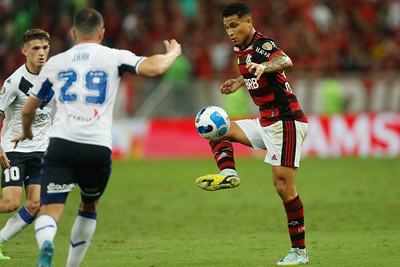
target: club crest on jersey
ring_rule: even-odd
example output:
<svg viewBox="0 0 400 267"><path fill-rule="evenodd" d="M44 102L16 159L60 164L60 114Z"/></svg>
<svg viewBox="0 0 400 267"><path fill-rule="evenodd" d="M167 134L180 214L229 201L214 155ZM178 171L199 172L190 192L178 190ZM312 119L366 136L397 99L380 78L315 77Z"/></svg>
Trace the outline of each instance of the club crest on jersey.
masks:
<svg viewBox="0 0 400 267"><path fill-rule="evenodd" d="M252 55L248 54L246 58L246 64L250 62L251 62Z"/></svg>
<svg viewBox="0 0 400 267"><path fill-rule="evenodd" d="M250 61L251 63L252 55L249 54L245 57L238 57L238 65L244 64L245 61L245 64L248 64Z"/></svg>
<svg viewBox="0 0 400 267"><path fill-rule="evenodd" d="M262 46L263 49L268 51L271 50L272 50L272 44L269 42L265 42Z"/></svg>
<svg viewBox="0 0 400 267"><path fill-rule="evenodd" d="M243 64L244 59L246 64L247 64L252 61L251 60L252 56L249 54L245 57L247 58L242 57L238 57L238 65Z"/></svg>

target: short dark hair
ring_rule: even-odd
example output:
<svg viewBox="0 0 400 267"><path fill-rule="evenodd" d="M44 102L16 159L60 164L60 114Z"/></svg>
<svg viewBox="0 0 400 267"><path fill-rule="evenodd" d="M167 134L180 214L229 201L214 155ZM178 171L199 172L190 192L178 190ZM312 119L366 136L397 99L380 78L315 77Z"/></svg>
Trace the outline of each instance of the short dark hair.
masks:
<svg viewBox="0 0 400 267"><path fill-rule="evenodd" d="M75 30L84 35L88 35L92 34L95 30L104 26L104 22L102 17L100 13L96 10L91 8L84 8L80 10L74 15L73 24L73 26Z"/></svg>
<svg viewBox="0 0 400 267"><path fill-rule="evenodd" d="M26 30L23 36L23 43L25 44L32 40L44 40L50 42L50 37L49 33L41 29L36 28L32 29Z"/></svg>
<svg viewBox="0 0 400 267"><path fill-rule="evenodd" d="M246 3L242 2L234 2L225 7L225 8L222 13L222 17L225 18L233 15L237 15L239 17L237 18L241 18L246 15L247 15L251 17L251 11L249 7Z"/></svg>

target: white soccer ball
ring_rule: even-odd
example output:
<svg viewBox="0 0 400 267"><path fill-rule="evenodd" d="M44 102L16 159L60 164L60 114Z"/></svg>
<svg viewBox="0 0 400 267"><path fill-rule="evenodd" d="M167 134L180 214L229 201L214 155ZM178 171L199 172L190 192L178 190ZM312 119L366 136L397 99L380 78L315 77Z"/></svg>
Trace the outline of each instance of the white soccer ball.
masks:
<svg viewBox="0 0 400 267"><path fill-rule="evenodd" d="M228 131L230 127L230 120L228 115L225 110L217 106L207 106L198 112L197 117L196 115L195 125L198 132L202 137L211 140L216 140L222 138Z"/></svg>

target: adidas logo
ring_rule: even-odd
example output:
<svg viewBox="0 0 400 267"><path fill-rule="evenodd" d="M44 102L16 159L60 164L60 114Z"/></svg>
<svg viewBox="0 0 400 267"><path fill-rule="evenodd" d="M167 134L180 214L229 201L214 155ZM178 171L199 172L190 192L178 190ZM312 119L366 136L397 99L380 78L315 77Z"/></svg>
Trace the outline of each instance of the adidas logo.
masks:
<svg viewBox="0 0 400 267"><path fill-rule="evenodd" d="M273 160L277 160L275 153L271 158Z"/></svg>

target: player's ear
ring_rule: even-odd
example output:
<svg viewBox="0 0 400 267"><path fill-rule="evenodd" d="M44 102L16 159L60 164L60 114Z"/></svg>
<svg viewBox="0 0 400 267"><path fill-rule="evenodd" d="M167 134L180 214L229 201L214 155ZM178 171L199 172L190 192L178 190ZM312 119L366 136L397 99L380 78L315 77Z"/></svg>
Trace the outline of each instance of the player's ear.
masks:
<svg viewBox="0 0 400 267"><path fill-rule="evenodd" d="M252 18L250 17L248 17L247 22L250 27L253 27L252 22Z"/></svg>
<svg viewBox="0 0 400 267"><path fill-rule="evenodd" d="M102 40L104 39L105 29L106 28L102 28L99 33L99 39Z"/></svg>
<svg viewBox="0 0 400 267"><path fill-rule="evenodd" d="M74 40L78 39L77 38L77 37L76 33L74 29L71 29L71 34Z"/></svg>
<svg viewBox="0 0 400 267"><path fill-rule="evenodd" d="M26 57L27 55L27 50L24 45L21 49L21 51Z"/></svg>

